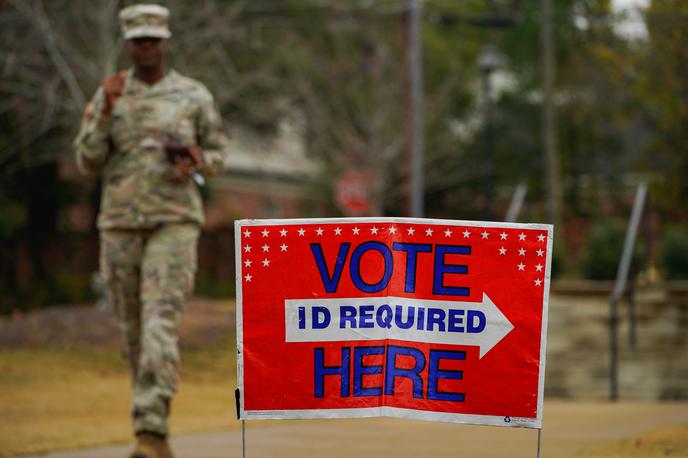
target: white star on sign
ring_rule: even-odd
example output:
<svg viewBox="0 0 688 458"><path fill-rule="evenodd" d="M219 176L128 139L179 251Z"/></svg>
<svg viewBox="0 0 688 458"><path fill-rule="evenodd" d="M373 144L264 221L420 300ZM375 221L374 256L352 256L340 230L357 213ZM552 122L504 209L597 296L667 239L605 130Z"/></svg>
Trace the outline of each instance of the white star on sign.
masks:
<svg viewBox="0 0 688 458"><path fill-rule="evenodd" d="M252 278L253 277L249 274L246 274L245 277L244 277L247 282L250 282Z"/></svg>
<svg viewBox="0 0 688 458"><path fill-rule="evenodd" d="M433 230L430 228L429 227L426 231L426 235L429 236L431 236L433 234Z"/></svg>
<svg viewBox="0 0 688 458"><path fill-rule="evenodd" d="M538 240L539 242L543 242L545 239L545 235L541 234L539 235L538 236Z"/></svg>
<svg viewBox="0 0 688 458"><path fill-rule="evenodd" d="M526 237L526 234L522 233L520 234L519 235L519 239L520 241L524 241Z"/></svg>
<svg viewBox="0 0 688 458"><path fill-rule="evenodd" d="M501 247L499 250L500 255L505 255L507 250L505 249L507 248Z"/></svg>
<svg viewBox="0 0 688 458"><path fill-rule="evenodd" d="M282 244L280 247L282 252L286 252L288 247L286 244Z"/></svg>
<svg viewBox="0 0 688 458"><path fill-rule="evenodd" d="M543 250L539 249L535 252L537 252L537 256L543 256L543 252L544 254Z"/></svg>
<svg viewBox="0 0 688 458"><path fill-rule="evenodd" d="M323 235L323 231L324 232L322 228L318 228L316 231L317 235L319 236Z"/></svg>
<svg viewBox="0 0 688 458"><path fill-rule="evenodd" d="M519 271L523 271L525 269L525 265L522 263L521 263L517 265Z"/></svg>
<svg viewBox="0 0 688 458"><path fill-rule="evenodd" d="M452 233L452 231L448 229L444 231L445 237L450 237Z"/></svg>
<svg viewBox="0 0 688 458"><path fill-rule="evenodd" d="M413 228L408 228L407 231L408 235L414 235L415 231L415 229Z"/></svg>
<svg viewBox="0 0 688 458"><path fill-rule="evenodd" d="M264 252L268 252L269 250L269 246L266 244L262 246L263 253Z"/></svg>
<svg viewBox="0 0 688 458"><path fill-rule="evenodd" d="M500 235L501 240L506 240L508 236L508 234L504 232L503 231Z"/></svg>
<svg viewBox="0 0 688 458"><path fill-rule="evenodd" d="M489 237L489 233L485 230L481 233L483 239L487 239Z"/></svg>
<svg viewBox="0 0 688 458"><path fill-rule="evenodd" d="M542 280L538 279L537 278L534 282L536 286L541 286L542 282Z"/></svg>
<svg viewBox="0 0 688 458"><path fill-rule="evenodd" d="M467 230L466 229L463 233L463 237L466 238L468 238L470 236L470 232Z"/></svg>
<svg viewBox="0 0 688 458"><path fill-rule="evenodd" d="M265 237L267 237L269 233L270 232L266 229L265 228L262 232L262 236Z"/></svg>
<svg viewBox="0 0 688 458"><path fill-rule="evenodd" d="M352 231L354 235L358 235L360 231L361 230L357 227L354 227Z"/></svg>
<svg viewBox="0 0 688 458"><path fill-rule="evenodd" d="M302 228L301 227L298 231L299 236L304 236L305 232L306 231Z"/></svg>
<svg viewBox="0 0 688 458"><path fill-rule="evenodd" d="M389 231L391 234L395 234L397 229L396 228L395 226L390 226Z"/></svg>
<svg viewBox="0 0 688 458"><path fill-rule="evenodd" d="M244 263L246 267L250 267L252 263L252 261L248 260L247 259Z"/></svg>
<svg viewBox="0 0 688 458"><path fill-rule="evenodd" d="M542 271L543 266L541 265L543 264L540 264L536 265L536 270L538 271Z"/></svg>
<svg viewBox="0 0 688 458"><path fill-rule="evenodd" d="M245 237L250 237L251 233L251 232L247 230L246 229L244 233Z"/></svg>
<svg viewBox="0 0 688 458"><path fill-rule="evenodd" d="M280 235L283 237L285 237L287 234L287 232L283 227L280 231Z"/></svg>
<svg viewBox="0 0 688 458"><path fill-rule="evenodd" d="M338 226L334 231L335 235L341 235L342 231Z"/></svg>
<svg viewBox="0 0 688 458"><path fill-rule="evenodd" d="M262 262L263 264L263 266L269 266L270 262L266 257Z"/></svg>
<svg viewBox="0 0 688 458"><path fill-rule="evenodd" d="M521 248L517 251L519 251L519 256L525 256L526 250L523 248Z"/></svg>
<svg viewBox="0 0 688 458"><path fill-rule="evenodd" d="M371 233L373 234L377 234L378 232L378 228L374 226L371 229Z"/></svg>
<svg viewBox="0 0 688 458"><path fill-rule="evenodd" d="M244 247L245 252L251 252L251 246L247 245L245 246Z"/></svg>

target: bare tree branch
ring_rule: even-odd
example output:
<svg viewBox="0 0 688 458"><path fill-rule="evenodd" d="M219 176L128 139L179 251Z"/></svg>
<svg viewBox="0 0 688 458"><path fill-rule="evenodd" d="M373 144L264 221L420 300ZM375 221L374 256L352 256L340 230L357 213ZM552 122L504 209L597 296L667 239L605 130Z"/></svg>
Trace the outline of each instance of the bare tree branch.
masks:
<svg viewBox="0 0 688 458"><path fill-rule="evenodd" d="M37 7L32 9L27 3L22 1L12 0L13 5L29 19L39 31L43 39L50 58L62 77L75 103L80 109L84 107L86 103L86 98L75 76L67 62L62 55L56 44L54 33L47 18L41 0L36 1Z"/></svg>

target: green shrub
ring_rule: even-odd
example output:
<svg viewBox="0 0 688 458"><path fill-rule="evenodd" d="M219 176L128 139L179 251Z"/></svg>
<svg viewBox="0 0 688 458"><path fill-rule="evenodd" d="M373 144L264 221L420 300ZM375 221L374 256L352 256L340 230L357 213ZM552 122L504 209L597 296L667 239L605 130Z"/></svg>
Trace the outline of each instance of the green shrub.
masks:
<svg viewBox="0 0 688 458"><path fill-rule="evenodd" d="M667 279L688 279L688 228L685 226L674 226L669 228L664 232L661 240L660 257L661 266Z"/></svg>
<svg viewBox="0 0 688 458"><path fill-rule="evenodd" d="M585 278L595 280L611 280L615 279L623 251L623 247L627 228L625 224L619 221L610 220L594 225L587 236L585 247L580 260L581 272ZM631 267L638 268L642 259L643 250L641 245L636 239Z"/></svg>

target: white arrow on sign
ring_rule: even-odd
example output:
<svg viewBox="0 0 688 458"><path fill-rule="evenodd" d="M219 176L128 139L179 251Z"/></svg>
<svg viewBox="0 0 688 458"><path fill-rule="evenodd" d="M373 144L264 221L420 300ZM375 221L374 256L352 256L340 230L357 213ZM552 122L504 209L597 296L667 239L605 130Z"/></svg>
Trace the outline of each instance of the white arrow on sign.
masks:
<svg viewBox="0 0 688 458"><path fill-rule="evenodd" d="M500 342L515 327L487 295L483 294L482 302L463 302L430 300L394 297L376 297L321 299L295 299L285 300L286 342L314 342L391 339L420 342L470 346L480 346L480 359Z"/></svg>

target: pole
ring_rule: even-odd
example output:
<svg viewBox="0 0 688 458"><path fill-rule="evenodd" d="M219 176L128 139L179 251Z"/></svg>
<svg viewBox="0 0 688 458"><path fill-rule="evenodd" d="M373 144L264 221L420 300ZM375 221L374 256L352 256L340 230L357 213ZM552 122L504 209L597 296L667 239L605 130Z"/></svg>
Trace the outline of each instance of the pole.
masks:
<svg viewBox="0 0 688 458"><path fill-rule="evenodd" d="M609 396L611 401L615 401L618 400L618 301L612 298L610 301L610 319L609 323L610 329L610 392Z"/></svg>
<svg viewBox="0 0 688 458"><path fill-rule="evenodd" d="M235 388L235 404L237 419L241 420L241 432L242 454L242 458L246 458L246 452L245 429L245 420L241 418L241 393L239 388Z"/></svg>
<svg viewBox="0 0 688 458"><path fill-rule="evenodd" d="M636 278L634 274L629 287L629 307L628 311L629 315L629 328L628 343L630 348L635 348L636 344L636 330L637 326L636 315Z"/></svg>
<svg viewBox="0 0 688 458"><path fill-rule="evenodd" d="M411 217L424 217L423 151L424 124L422 106L423 95L422 50L420 44L420 38L421 0L408 0L409 19L408 24L409 48L409 65L411 93L411 142Z"/></svg>
<svg viewBox="0 0 688 458"><path fill-rule="evenodd" d="M610 400L614 401L618 399L618 303L621 299L625 290L631 263L633 250L642 213L646 197L647 189L645 183L641 183L638 187L635 197L634 203L626 234L622 256L618 268L614 289L610 297Z"/></svg>
<svg viewBox="0 0 688 458"><path fill-rule="evenodd" d="M543 82L542 138L543 142L546 177L547 212L550 222L557 227L560 222L560 211L561 195L559 175L559 167L557 155L555 112L553 97L554 93L554 38L552 28L553 19L552 15L551 0L541 0L541 28L540 33Z"/></svg>
<svg viewBox="0 0 688 458"><path fill-rule="evenodd" d="M527 184L521 183L517 185L515 190L508 210L505 219L506 222L516 222L525 198L527 191Z"/></svg>
<svg viewBox="0 0 688 458"><path fill-rule="evenodd" d="M638 187L635 197L634 203L624 243L624 249L620 263L617 272L615 287L612 295L614 299L619 300L625 289L632 259L633 246L634 246L647 192L647 188L645 183L641 183Z"/></svg>
<svg viewBox="0 0 688 458"><path fill-rule="evenodd" d="M484 132L485 164L484 168L485 178L484 176L485 197L484 220L488 221L493 219L492 209L493 199L493 180L494 168L493 164L494 158L494 145L492 127L492 92L491 79L492 69L485 69L482 73L484 102Z"/></svg>
<svg viewBox="0 0 688 458"><path fill-rule="evenodd" d="M245 429L245 420L241 420L242 426L242 458L246 458L246 452Z"/></svg>
<svg viewBox="0 0 688 458"><path fill-rule="evenodd" d="M538 428L537 450L537 454L536 457L539 458L540 458L541 444L541 436L542 428Z"/></svg>

